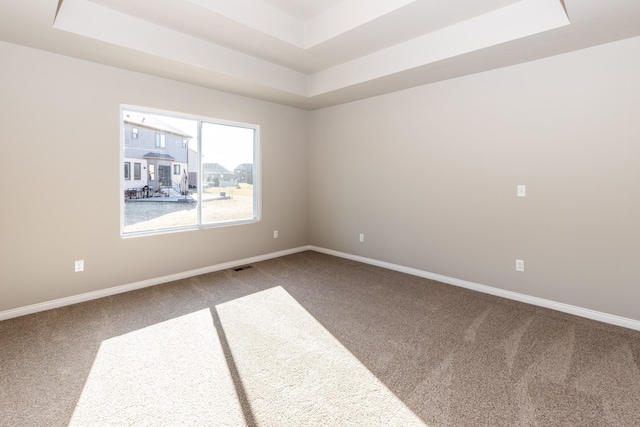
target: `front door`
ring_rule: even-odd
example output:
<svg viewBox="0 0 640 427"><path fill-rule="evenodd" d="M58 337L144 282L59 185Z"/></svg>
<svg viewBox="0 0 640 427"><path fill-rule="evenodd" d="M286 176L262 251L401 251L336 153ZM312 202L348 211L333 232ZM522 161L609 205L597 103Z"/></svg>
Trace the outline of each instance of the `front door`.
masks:
<svg viewBox="0 0 640 427"><path fill-rule="evenodd" d="M167 187L171 186L171 166L169 165L158 165L158 175L159 185L162 186Z"/></svg>

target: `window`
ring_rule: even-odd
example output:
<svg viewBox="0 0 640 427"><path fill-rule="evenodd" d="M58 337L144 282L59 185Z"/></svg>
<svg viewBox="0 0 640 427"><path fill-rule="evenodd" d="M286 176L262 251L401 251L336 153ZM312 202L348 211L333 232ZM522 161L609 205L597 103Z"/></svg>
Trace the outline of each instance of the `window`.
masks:
<svg viewBox="0 0 640 427"><path fill-rule="evenodd" d="M137 139L138 137L138 129L134 127L134 129L133 127L131 131L132 133L132 137L133 139Z"/></svg>
<svg viewBox="0 0 640 427"><path fill-rule="evenodd" d="M200 117L122 106L121 111L122 140L121 145L121 163L125 164L123 176L130 176L130 164L134 165L134 182L125 185L126 178L122 179L121 186L123 190L136 186L138 198L122 198L121 232L122 236L131 236L208 227L251 223L259 220L259 126ZM132 136L135 127L137 137Z"/></svg>
<svg viewBox="0 0 640 427"><path fill-rule="evenodd" d="M126 180L130 180L130 162L124 162L124 179Z"/></svg>

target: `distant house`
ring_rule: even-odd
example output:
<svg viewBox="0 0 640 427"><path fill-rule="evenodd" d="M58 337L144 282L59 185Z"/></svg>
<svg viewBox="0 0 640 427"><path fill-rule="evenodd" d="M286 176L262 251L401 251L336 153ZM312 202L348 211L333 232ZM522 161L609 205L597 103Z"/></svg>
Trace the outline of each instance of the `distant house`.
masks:
<svg viewBox="0 0 640 427"><path fill-rule="evenodd" d="M236 178L233 172L230 171L223 166L217 163L202 163L203 177L203 182L210 183L215 186L221 187L236 186Z"/></svg>
<svg viewBox="0 0 640 427"><path fill-rule="evenodd" d="M126 112L123 123L124 153L124 172L125 186L132 188L140 188L147 185L153 188L169 187L178 188L183 170L189 170L188 142L193 137L180 130L153 117L147 117L131 112Z"/></svg>
<svg viewBox="0 0 640 427"><path fill-rule="evenodd" d="M239 165L234 169L234 173L236 177L238 183L244 183L253 184L253 164L249 163L244 163Z"/></svg>
<svg viewBox="0 0 640 427"><path fill-rule="evenodd" d="M202 182L206 185L221 187L230 187L235 186L239 183L253 183L253 165L249 163L242 164L235 168L233 172L218 163L202 163L202 170L203 175ZM193 150L189 150L188 154L189 158L189 166L188 173L190 186L195 187L197 180L197 153Z"/></svg>

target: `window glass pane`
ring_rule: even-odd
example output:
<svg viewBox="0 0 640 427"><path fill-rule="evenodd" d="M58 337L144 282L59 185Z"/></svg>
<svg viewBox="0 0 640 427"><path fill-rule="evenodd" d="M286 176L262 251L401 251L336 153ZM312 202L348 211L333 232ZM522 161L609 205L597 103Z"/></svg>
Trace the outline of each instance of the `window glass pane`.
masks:
<svg viewBox="0 0 640 427"><path fill-rule="evenodd" d="M129 162L125 162L124 165L124 179L126 180L130 180L130 164Z"/></svg>
<svg viewBox="0 0 640 427"><path fill-rule="evenodd" d="M156 147L165 148L166 146L166 136L163 134L157 133L156 136Z"/></svg>
<svg viewBox="0 0 640 427"><path fill-rule="evenodd" d="M134 163L134 180L129 185L136 185L136 197L126 199L124 203L123 224L123 233L155 231L197 225L197 211L194 199L180 193L180 177L172 174L173 168L197 171L197 161L189 162L189 147L182 144L184 139L193 140L197 135L197 121L177 118L166 115L145 113L140 111L123 110L123 122L124 130L123 153L125 160ZM137 138L133 138L132 127L137 129Z"/></svg>
<svg viewBox="0 0 640 427"><path fill-rule="evenodd" d="M255 130L251 128L204 122L202 126L202 142L201 146L202 172L201 178L202 186L202 224L252 219L256 218L254 193L253 172L255 145Z"/></svg>

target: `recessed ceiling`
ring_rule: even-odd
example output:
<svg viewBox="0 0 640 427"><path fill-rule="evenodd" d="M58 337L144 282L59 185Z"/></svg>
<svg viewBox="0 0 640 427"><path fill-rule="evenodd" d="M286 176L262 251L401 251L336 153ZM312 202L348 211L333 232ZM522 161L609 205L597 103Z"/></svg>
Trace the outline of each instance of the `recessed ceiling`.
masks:
<svg viewBox="0 0 640 427"><path fill-rule="evenodd" d="M52 0L3 0L0 10L0 39L89 60L308 109L324 107L454 77L544 57L640 34L640 2L635 0L462 0Z"/></svg>
<svg viewBox="0 0 640 427"><path fill-rule="evenodd" d="M344 0L265 0L263 1L296 19L300 21L305 22L330 9L343 1Z"/></svg>

